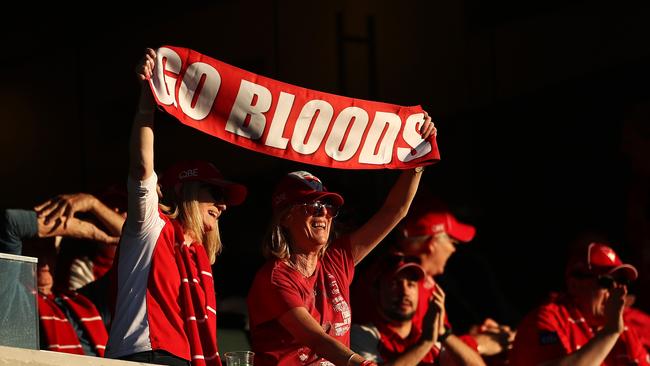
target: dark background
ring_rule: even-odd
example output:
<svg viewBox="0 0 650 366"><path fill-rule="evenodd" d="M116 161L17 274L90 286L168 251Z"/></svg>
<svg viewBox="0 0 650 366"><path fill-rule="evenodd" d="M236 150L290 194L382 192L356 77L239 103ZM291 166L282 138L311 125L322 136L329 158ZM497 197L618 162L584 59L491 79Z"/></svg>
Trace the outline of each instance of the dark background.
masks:
<svg viewBox="0 0 650 366"><path fill-rule="evenodd" d="M214 1L138 4L96 3L75 7L18 5L16 11L5 11L0 34L2 53L0 60L0 152L2 156L2 203L8 207L29 207L55 194L78 191L96 192L113 183L125 183L127 167L127 140L139 89L133 71L146 46L180 45L259 74L312 89L404 105L420 104L435 118L442 161L426 170L420 191L433 192L447 201L460 219L477 225L478 237L452 257L443 283L449 291L451 319L465 325L489 315L512 325L550 290L561 288L567 248L579 239L596 238L613 243L621 255L639 268L643 277L635 289L645 310L650 310L649 188L650 164L650 48L648 44L650 5L646 2L532 0L378 1ZM216 266L219 299L244 295L262 258L259 250L270 212L270 193L277 179L290 170L306 169L320 177L331 190L342 192L347 202L340 221L353 226L367 219L379 206L399 173L394 171L342 171L302 165L254 153L207 136L159 112L156 129L156 168L162 170L177 158L198 157L213 161L229 177L247 184L251 193L244 205L229 209L221 224L225 249Z"/></svg>

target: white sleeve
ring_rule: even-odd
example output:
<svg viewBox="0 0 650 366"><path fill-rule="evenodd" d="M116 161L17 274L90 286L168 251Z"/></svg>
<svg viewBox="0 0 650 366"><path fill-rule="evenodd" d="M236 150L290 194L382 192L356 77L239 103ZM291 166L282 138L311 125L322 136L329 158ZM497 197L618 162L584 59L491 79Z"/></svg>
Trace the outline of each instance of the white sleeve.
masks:
<svg viewBox="0 0 650 366"><path fill-rule="evenodd" d="M350 340L351 344L350 348L355 352L367 360L373 361L378 364L384 363L384 361L381 357L379 351L380 334L377 328L372 325L366 325L352 324Z"/></svg>
<svg viewBox="0 0 650 366"><path fill-rule="evenodd" d="M143 181L136 181L129 176L127 184L128 196L128 212L125 226L125 230L131 233L136 233L148 230L153 227L159 217L158 209L157 176L154 172L150 177Z"/></svg>

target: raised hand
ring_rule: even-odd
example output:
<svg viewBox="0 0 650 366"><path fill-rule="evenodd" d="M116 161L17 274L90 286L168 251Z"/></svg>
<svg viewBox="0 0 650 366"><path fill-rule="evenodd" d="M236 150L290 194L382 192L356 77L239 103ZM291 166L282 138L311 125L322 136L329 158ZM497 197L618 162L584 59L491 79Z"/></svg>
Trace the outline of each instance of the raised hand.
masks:
<svg viewBox="0 0 650 366"><path fill-rule="evenodd" d="M63 194L52 198L34 208L39 218L43 218L45 225L58 221L65 227L67 227L69 219L74 217L75 212L88 212L92 210L98 202L97 198L89 194L83 193L75 193L73 194Z"/></svg>
<svg viewBox="0 0 650 366"><path fill-rule="evenodd" d="M605 301L604 308L605 324L604 328L611 332L622 333L624 329L623 313L625 302L625 298L627 293L627 289L625 285L616 284L614 288L609 291L609 296Z"/></svg>
<svg viewBox="0 0 650 366"><path fill-rule="evenodd" d="M38 219L38 233L39 237L46 237L59 236L85 240L95 241L110 245L117 245L119 241L119 237L111 236L91 223L74 217L68 217L66 226L62 224L60 218L47 224L44 223L44 219Z"/></svg>
<svg viewBox="0 0 650 366"><path fill-rule="evenodd" d="M420 133L423 139L428 139L431 135L436 136L437 134L437 130L434 123L433 123L431 118L426 111L424 111L424 115L425 119L423 123L420 128Z"/></svg>
<svg viewBox="0 0 650 366"><path fill-rule="evenodd" d="M440 317L437 330L438 334L442 334L446 332L445 325L446 317L445 300L446 294L436 282L435 286L435 290L432 301L438 312Z"/></svg>
<svg viewBox="0 0 650 366"><path fill-rule="evenodd" d="M147 48L143 57L136 67L136 73L138 77L141 81L149 80L153 74L153 70L155 65L156 54L154 50L150 48Z"/></svg>

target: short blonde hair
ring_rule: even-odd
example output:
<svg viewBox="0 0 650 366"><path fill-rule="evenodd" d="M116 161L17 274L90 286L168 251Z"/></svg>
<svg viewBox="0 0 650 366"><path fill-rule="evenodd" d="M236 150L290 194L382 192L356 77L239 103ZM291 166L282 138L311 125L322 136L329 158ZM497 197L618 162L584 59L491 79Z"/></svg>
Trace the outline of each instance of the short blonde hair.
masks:
<svg viewBox="0 0 650 366"><path fill-rule="evenodd" d="M211 264L214 264L216 257L222 250L222 244L220 238L218 219L215 229L208 232L204 231L203 216L200 209L198 197L202 182L185 182L181 187L179 195L173 189L165 192L160 204L161 209L165 215L171 219L177 219L181 224L185 232L190 234L195 237L195 240L200 240L205 249Z"/></svg>

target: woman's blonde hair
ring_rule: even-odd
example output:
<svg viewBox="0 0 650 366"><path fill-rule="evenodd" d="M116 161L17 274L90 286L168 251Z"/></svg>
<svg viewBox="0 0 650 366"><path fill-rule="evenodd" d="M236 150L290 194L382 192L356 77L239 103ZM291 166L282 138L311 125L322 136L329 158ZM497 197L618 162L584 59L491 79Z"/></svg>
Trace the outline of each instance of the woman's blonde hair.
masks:
<svg viewBox="0 0 650 366"><path fill-rule="evenodd" d="M160 205L161 209L165 215L171 219L177 219L181 224L185 232L195 237L195 240L200 241L204 247L206 251L211 264L215 262L217 255L222 251L222 244L220 238L218 220L215 229L208 232L204 231L203 216L200 209L198 197L202 182L185 182L181 187L180 194L177 195L173 189L164 192Z"/></svg>
<svg viewBox="0 0 650 366"><path fill-rule="evenodd" d="M291 255L291 238L287 229L282 224L282 220L288 216L292 206L288 206L274 211L265 239L263 243L262 251L265 258L269 259L273 258L283 260L288 260ZM335 236L333 231L331 231L327 244L321 249L320 255L321 257Z"/></svg>

